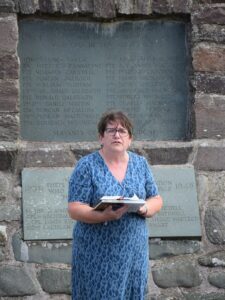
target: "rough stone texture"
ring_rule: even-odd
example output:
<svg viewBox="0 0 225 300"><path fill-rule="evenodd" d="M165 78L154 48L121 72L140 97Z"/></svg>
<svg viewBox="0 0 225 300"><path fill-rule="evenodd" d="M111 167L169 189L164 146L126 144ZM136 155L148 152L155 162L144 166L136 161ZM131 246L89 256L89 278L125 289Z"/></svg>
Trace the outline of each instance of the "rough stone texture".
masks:
<svg viewBox="0 0 225 300"><path fill-rule="evenodd" d="M5 252L4 247L0 246L0 262L3 261L4 261L5 257Z"/></svg>
<svg viewBox="0 0 225 300"><path fill-rule="evenodd" d="M9 13L14 12L16 11L15 6L15 4L13 0L1 0L0 3L0 12L4 12L2 13L6 12Z"/></svg>
<svg viewBox="0 0 225 300"><path fill-rule="evenodd" d="M20 220L21 216L21 208L17 206L14 204L1 204L0 202L0 221L5 221L9 222L10 221Z"/></svg>
<svg viewBox="0 0 225 300"><path fill-rule="evenodd" d="M33 295L37 293L38 291L37 285L35 283L33 279L26 268L6 265L0 267L0 296L20 296Z"/></svg>
<svg viewBox="0 0 225 300"><path fill-rule="evenodd" d="M194 87L196 88L197 92L211 93L220 94L225 94L225 76L207 73L202 74L200 73L196 73L193 82Z"/></svg>
<svg viewBox="0 0 225 300"><path fill-rule="evenodd" d="M225 25L225 7L215 7L205 6L207 7L202 7L204 8L194 13L193 14L192 22L195 23L217 24L221 25ZM221 2L224 3L224 2L225 1Z"/></svg>
<svg viewBox="0 0 225 300"><path fill-rule="evenodd" d="M18 94L18 85L17 81L14 81L0 80L0 113L3 112L17 112L18 110L17 105L19 92ZM1 62L1 58L0 60Z"/></svg>
<svg viewBox="0 0 225 300"><path fill-rule="evenodd" d="M157 240L150 240L149 246L150 250L150 259L152 260L159 259L163 257L174 256L185 254L192 254L198 252L200 249L200 242L198 241L185 240L181 241Z"/></svg>
<svg viewBox="0 0 225 300"><path fill-rule="evenodd" d="M12 179L9 175L2 172L0 172L0 201L3 201L7 199L8 197L9 199L9 194L11 193L11 189Z"/></svg>
<svg viewBox="0 0 225 300"><path fill-rule="evenodd" d="M215 252L207 254L198 258L198 261L200 265L211 267L225 267L225 251L218 251L220 252Z"/></svg>
<svg viewBox="0 0 225 300"><path fill-rule="evenodd" d="M0 113L0 140L3 141L10 141L17 140L19 132L19 122L17 114L8 114Z"/></svg>
<svg viewBox="0 0 225 300"><path fill-rule="evenodd" d="M184 299L187 300L224 300L225 298L225 293L219 292L206 293L200 292L202 293L189 293L186 295L184 295Z"/></svg>
<svg viewBox="0 0 225 300"><path fill-rule="evenodd" d="M52 146L44 144L41 146L37 144L33 144L27 147L22 146L18 153L17 159L15 163L15 168L19 171L26 167L73 167L75 160L73 154L68 150L59 146Z"/></svg>
<svg viewBox="0 0 225 300"><path fill-rule="evenodd" d="M193 67L195 71L208 72L215 72L219 71L224 72L225 70L225 47L221 46L200 45L194 48L192 52L193 58Z"/></svg>
<svg viewBox="0 0 225 300"><path fill-rule="evenodd" d="M195 114L196 134L196 138L225 138L225 96L211 95L203 94L199 94L201 95L196 95L196 99L194 107Z"/></svg>
<svg viewBox="0 0 225 300"><path fill-rule="evenodd" d="M12 54L16 54L18 35L18 31L17 24L16 15L9 15L3 16L1 13L0 18L0 56Z"/></svg>
<svg viewBox="0 0 225 300"><path fill-rule="evenodd" d="M149 161L151 165L160 164L184 164L188 162L188 160L189 156L193 149L192 147L180 147L182 148L175 147L177 148L173 147L160 148L150 149L143 147L143 149L145 152Z"/></svg>
<svg viewBox="0 0 225 300"><path fill-rule="evenodd" d="M162 288L180 287L184 287L189 288L198 286L201 284L201 280L199 272L198 273L197 266L192 262L187 261L189 260L175 260L177 261L173 261L165 263L162 266L152 270L153 279L156 285Z"/></svg>
<svg viewBox="0 0 225 300"><path fill-rule="evenodd" d="M46 263L56 263L71 264L71 241L61 242L63 241L57 242L38 242L34 243L30 242L24 242L22 239L20 234L16 233L12 239L12 243L14 255L17 261L22 261L32 263L37 263L41 264Z"/></svg>
<svg viewBox="0 0 225 300"><path fill-rule="evenodd" d="M18 79L19 68L18 61L18 57L14 55L3 55L5 56L0 56L0 63L1 67L0 72L0 79Z"/></svg>
<svg viewBox="0 0 225 300"><path fill-rule="evenodd" d="M98 17L105 18L114 18L116 15L115 5L115 1L113 0L104 1L100 0L93 0L94 4L94 16L100 18Z"/></svg>
<svg viewBox="0 0 225 300"><path fill-rule="evenodd" d="M208 194L209 200L215 204L219 205L223 205L224 204L225 194L225 172L221 172L215 173L213 172L208 175Z"/></svg>
<svg viewBox="0 0 225 300"><path fill-rule="evenodd" d="M208 276L208 280L210 283L211 284L216 287L225 289L225 272L215 272L217 273L212 273Z"/></svg>
<svg viewBox="0 0 225 300"><path fill-rule="evenodd" d="M178 13L182 13L187 14L185 13L190 13L192 5L192 0L186 0L182 1L178 0L163 0L165 1L152 0L152 11L156 13L163 14Z"/></svg>
<svg viewBox="0 0 225 300"><path fill-rule="evenodd" d="M199 42L203 41L219 43L224 43L225 41L225 26L217 25L215 25L201 24L197 26L193 26L192 36L194 42Z"/></svg>
<svg viewBox="0 0 225 300"><path fill-rule="evenodd" d="M225 170L225 158L224 160L225 154L225 148L223 145L216 147L207 145L205 146L200 146L198 149L194 164L195 166L198 170L213 171L221 171Z"/></svg>
<svg viewBox="0 0 225 300"><path fill-rule="evenodd" d="M214 244L225 244L225 208L221 206L211 206L206 210L204 222L205 226L206 234L210 242Z"/></svg>
<svg viewBox="0 0 225 300"><path fill-rule="evenodd" d="M15 147L10 147L6 145L2 144L0 146L0 169L1 171L10 170L12 167L14 163L14 160L16 156L17 150Z"/></svg>
<svg viewBox="0 0 225 300"><path fill-rule="evenodd" d="M51 294L62 293L67 294L71 294L71 284L70 286L71 278L71 274L70 270L64 269L55 269L51 268L53 269L42 269L38 277L38 279L44 291L49 293Z"/></svg>
<svg viewBox="0 0 225 300"><path fill-rule="evenodd" d="M6 226L4 225L0 225L0 243L1 247L2 245L4 246L6 242L7 238L6 230Z"/></svg>

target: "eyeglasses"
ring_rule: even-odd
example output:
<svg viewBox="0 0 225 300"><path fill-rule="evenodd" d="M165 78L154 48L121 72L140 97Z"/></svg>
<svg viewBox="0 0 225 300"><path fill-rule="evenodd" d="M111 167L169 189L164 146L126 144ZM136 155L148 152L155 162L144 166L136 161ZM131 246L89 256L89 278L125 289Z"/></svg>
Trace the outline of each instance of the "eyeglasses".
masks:
<svg viewBox="0 0 225 300"><path fill-rule="evenodd" d="M127 130L122 128L116 129L118 128L106 128L105 131L108 135L113 136L118 132L121 137L125 137L129 135L127 134L129 134Z"/></svg>

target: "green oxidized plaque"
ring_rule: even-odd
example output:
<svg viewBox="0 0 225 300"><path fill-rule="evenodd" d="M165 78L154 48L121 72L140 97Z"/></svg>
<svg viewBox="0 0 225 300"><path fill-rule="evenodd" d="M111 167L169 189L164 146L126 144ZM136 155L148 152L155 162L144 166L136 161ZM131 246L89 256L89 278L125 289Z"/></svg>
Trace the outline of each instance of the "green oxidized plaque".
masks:
<svg viewBox="0 0 225 300"><path fill-rule="evenodd" d="M133 121L135 130L135 138L139 140L177 140L186 138L188 127L188 83L187 68L188 64L186 46L186 30L185 23L174 21L128 21L107 23L42 20L20 20L19 25L19 42L18 51L21 65L20 72L20 107L21 135L22 139L34 141L92 141L97 139L96 124L102 113L109 109L120 109L128 113Z"/></svg>

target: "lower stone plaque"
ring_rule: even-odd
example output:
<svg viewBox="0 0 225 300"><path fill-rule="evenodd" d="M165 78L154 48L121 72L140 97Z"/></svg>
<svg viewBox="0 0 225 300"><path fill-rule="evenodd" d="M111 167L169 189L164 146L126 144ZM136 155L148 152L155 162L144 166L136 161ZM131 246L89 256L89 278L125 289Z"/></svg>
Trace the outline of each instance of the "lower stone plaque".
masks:
<svg viewBox="0 0 225 300"><path fill-rule="evenodd" d="M187 166L180 166L166 167L159 166L161 167L151 167L158 186L160 195L162 195L164 204L162 210L157 215L150 219L148 219L149 227L150 237L196 237L201 236L201 232L200 221L195 179L194 168Z"/></svg>
<svg viewBox="0 0 225 300"><path fill-rule="evenodd" d="M67 211L67 202L68 180L73 168L27 168L22 171L23 213L23 220L24 240L31 240L66 239L71 239L74 221L69 218ZM161 167L152 167L152 169L159 188L159 191L163 198L164 202L163 208L159 214L148 220L149 232L149 237L192 237L201 236L201 232L194 172L194 168L185 166Z"/></svg>
<svg viewBox="0 0 225 300"><path fill-rule="evenodd" d="M67 211L68 180L73 168L27 168L23 170L22 174L23 224L24 239L27 240L64 239L72 239L72 229L74 221L69 218Z"/></svg>

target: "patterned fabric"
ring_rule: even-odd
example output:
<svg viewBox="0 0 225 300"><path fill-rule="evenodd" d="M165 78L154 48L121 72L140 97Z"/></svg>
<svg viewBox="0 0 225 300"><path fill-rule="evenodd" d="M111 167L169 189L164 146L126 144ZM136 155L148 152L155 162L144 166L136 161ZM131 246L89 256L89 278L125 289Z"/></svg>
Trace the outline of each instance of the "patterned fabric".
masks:
<svg viewBox="0 0 225 300"><path fill-rule="evenodd" d="M148 233L145 219L137 214L133 213L126 213L121 219L105 223L89 224L82 222L77 222L74 228L73 235L72 266L72 300L140 300L144 298L148 272ZM121 183L112 175L99 152L95 152L80 159L75 168L71 176L69 184L69 202L77 201L86 203L92 206L96 205L101 197L105 195L118 195L131 197L135 194L140 198L145 199L149 197L157 195L158 191L146 159L132 152L128 152L129 156L129 160L125 178Z"/></svg>

